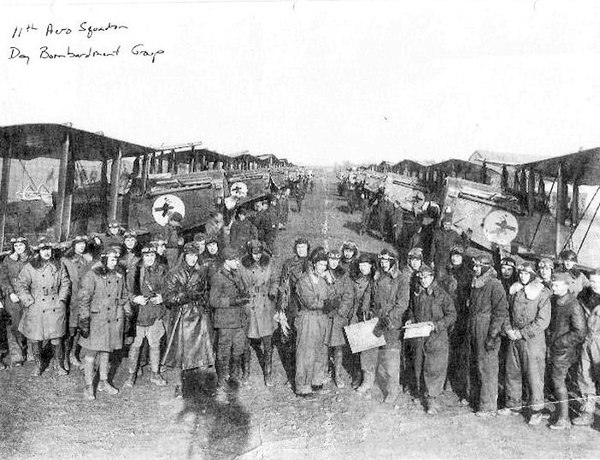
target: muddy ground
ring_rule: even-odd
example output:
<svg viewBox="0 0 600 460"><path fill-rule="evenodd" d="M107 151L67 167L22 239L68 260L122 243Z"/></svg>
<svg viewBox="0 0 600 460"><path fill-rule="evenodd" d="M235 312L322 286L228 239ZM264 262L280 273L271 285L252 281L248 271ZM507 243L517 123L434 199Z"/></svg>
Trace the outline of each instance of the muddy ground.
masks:
<svg viewBox="0 0 600 460"><path fill-rule="evenodd" d="M206 389L215 384L212 376L194 374L187 381L185 399L173 400L173 386L153 387L145 374L132 390L126 390L115 396L100 394L95 402L82 400L83 378L78 370L65 377L56 377L50 369L40 378L30 378L31 364L0 373L0 458L189 458L212 459L240 458L244 459L377 458L465 457L474 458L549 458L600 457L600 434L597 428L574 428L565 432L553 432L544 425L529 427L521 417L496 417L481 419L474 416L472 410L458 405L456 396L450 392L444 394L441 401L443 409L438 416L427 416L420 406L411 404L408 395L399 409L380 403L381 395L377 390L370 397L360 396L350 389L332 389L328 394L311 401L296 398L285 382L284 372L276 353L274 367L277 385L269 390L263 385L260 369L254 355L251 384L230 395L229 404L216 403ZM291 252L291 243L299 234L308 237L314 245L326 243L337 248L344 239L354 239L364 251L377 252L385 244L367 236L359 237L356 231L361 216L346 214L344 202L336 196L334 177L316 180L315 191L307 196L302 214L291 212L289 228L278 237L278 263ZM114 384L120 388L126 377L126 362L116 369ZM171 372L165 377L172 380Z"/></svg>

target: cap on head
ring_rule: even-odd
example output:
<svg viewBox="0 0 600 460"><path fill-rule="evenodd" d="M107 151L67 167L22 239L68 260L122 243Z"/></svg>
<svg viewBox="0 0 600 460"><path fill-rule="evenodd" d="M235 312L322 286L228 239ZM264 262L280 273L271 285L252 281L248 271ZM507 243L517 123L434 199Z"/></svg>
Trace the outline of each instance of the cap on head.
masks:
<svg viewBox="0 0 600 460"><path fill-rule="evenodd" d="M216 236L215 234L208 236L205 241L207 246L208 245L212 243L219 245L219 239L217 235Z"/></svg>
<svg viewBox="0 0 600 460"><path fill-rule="evenodd" d="M349 249L355 251L353 252L358 252L358 247L356 243L352 241L345 241L342 246L341 250L342 252L345 250Z"/></svg>
<svg viewBox="0 0 600 460"><path fill-rule="evenodd" d="M421 277L425 277L429 275L433 275L434 273L433 269L428 265L427 264L423 264L420 268L418 272L418 276Z"/></svg>
<svg viewBox="0 0 600 460"><path fill-rule="evenodd" d="M391 261L396 259L396 258L392 252L387 249L383 249L378 255L378 259L381 260L389 260Z"/></svg>
<svg viewBox="0 0 600 460"><path fill-rule="evenodd" d="M239 256L238 252L234 249L230 247L228 247L224 249L222 254L223 260L234 260L238 258Z"/></svg>
<svg viewBox="0 0 600 460"><path fill-rule="evenodd" d="M181 223L183 219L183 218L182 214L176 211L170 215L170 219L172 222Z"/></svg>
<svg viewBox="0 0 600 460"><path fill-rule="evenodd" d="M185 244L183 248L183 253L186 254L198 254L198 248L195 243L191 242L189 242Z"/></svg>
<svg viewBox="0 0 600 460"><path fill-rule="evenodd" d="M422 260L423 258L423 249L419 247L416 247L411 249L408 253L408 258L411 259L415 259Z"/></svg>
<svg viewBox="0 0 600 460"><path fill-rule="evenodd" d="M514 268L516 268L516 262L513 258L509 257L505 257L501 259L500 264L502 266L506 266Z"/></svg>
<svg viewBox="0 0 600 460"><path fill-rule="evenodd" d="M134 230L128 230L123 233L123 239L132 238L137 238L138 235L136 231Z"/></svg>
<svg viewBox="0 0 600 460"><path fill-rule="evenodd" d="M341 252L338 250L333 249L328 252L328 258L331 259L341 259Z"/></svg>
<svg viewBox="0 0 600 460"><path fill-rule="evenodd" d="M327 262L328 260L328 256L326 251L321 247L317 247L312 251L311 256L310 258L312 263L315 264L321 261L323 261Z"/></svg>
<svg viewBox="0 0 600 460"><path fill-rule="evenodd" d="M104 246L101 252L101 257L106 257L110 255L114 255L119 256L121 255L122 248L120 246L113 244L109 244Z"/></svg>
<svg viewBox="0 0 600 460"><path fill-rule="evenodd" d="M22 236L17 236L19 237L14 237L10 239L10 242L11 244L20 243L28 244L28 240L27 238Z"/></svg>
<svg viewBox="0 0 600 460"><path fill-rule="evenodd" d="M528 273L533 277L537 276L537 272L536 271L533 263L531 262L524 262L517 267L517 271L520 273Z"/></svg>
<svg viewBox="0 0 600 460"><path fill-rule="evenodd" d="M297 238L294 243L294 247L295 247L299 245L303 244L308 246L309 244L307 239L303 237L299 237L301 238Z"/></svg>
<svg viewBox="0 0 600 460"><path fill-rule="evenodd" d="M121 228L121 224L120 222L116 220L111 220L109 224L109 228Z"/></svg>
<svg viewBox="0 0 600 460"><path fill-rule="evenodd" d="M36 250L40 250L46 248L50 248L52 249L56 247L56 243L53 238L52 238L48 236L43 236L39 238L36 246Z"/></svg>
<svg viewBox="0 0 600 460"><path fill-rule="evenodd" d="M570 274L567 272L554 272L552 275L552 282L563 282L568 285L570 286L572 282L572 278Z"/></svg>
<svg viewBox="0 0 600 460"><path fill-rule="evenodd" d="M255 239L247 242L247 249L249 254L256 254L263 253L264 247L261 241Z"/></svg>
<svg viewBox="0 0 600 460"><path fill-rule="evenodd" d="M87 243L88 243L89 239L87 235L78 235L74 237L72 242L74 246L74 244L82 242Z"/></svg>
<svg viewBox="0 0 600 460"><path fill-rule="evenodd" d="M548 258L543 258L539 260L538 265L538 269L547 268L554 270L554 264L552 260Z"/></svg>
<svg viewBox="0 0 600 460"><path fill-rule="evenodd" d="M492 262L491 258L489 255L485 254L481 254L481 255L476 256L473 260L474 265L489 266L491 266Z"/></svg>
<svg viewBox="0 0 600 460"><path fill-rule="evenodd" d="M357 264L366 263L372 264L373 262L372 258L370 255L362 253L357 259Z"/></svg>
<svg viewBox="0 0 600 460"><path fill-rule="evenodd" d="M155 245L151 244L145 244L141 251L142 254L154 254L156 253L156 249Z"/></svg>
<svg viewBox="0 0 600 460"><path fill-rule="evenodd" d="M565 250L560 253L560 259L564 261L572 261L577 262L577 255L574 251L570 250Z"/></svg>

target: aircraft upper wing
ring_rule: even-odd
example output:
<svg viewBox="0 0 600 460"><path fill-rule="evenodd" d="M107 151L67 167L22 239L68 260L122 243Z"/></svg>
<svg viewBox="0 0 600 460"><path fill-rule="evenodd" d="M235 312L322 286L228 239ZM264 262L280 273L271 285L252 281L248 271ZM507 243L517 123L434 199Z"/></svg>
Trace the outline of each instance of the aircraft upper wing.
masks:
<svg viewBox="0 0 600 460"><path fill-rule="evenodd" d="M18 158L22 160L31 160L39 157L52 158L62 158L63 143L68 135L73 155L77 160L100 160L106 157L113 158L120 149L123 157L131 157L146 153L152 153L156 149L104 136L100 133L94 133L59 124L24 124L0 127L0 157L5 157L9 155L13 158Z"/></svg>
<svg viewBox="0 0 600 460"><path fill-rule="evenodd" d="M562 164L562 173L566 181L572 183L576 182L580 185L600 186L600 148L596 148L575 153L533 162L528 163L521 165L522 170L532 168L536 171L546 176L555 177L558 175L558 166Z"/></svg>

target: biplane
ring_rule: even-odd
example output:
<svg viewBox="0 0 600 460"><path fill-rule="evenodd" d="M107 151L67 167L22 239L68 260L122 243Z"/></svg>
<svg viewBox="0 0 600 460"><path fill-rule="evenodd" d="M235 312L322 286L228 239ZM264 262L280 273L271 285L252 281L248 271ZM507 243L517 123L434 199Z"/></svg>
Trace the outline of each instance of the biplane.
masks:
<svg viewBox="0 0 600 460"><path fill-rule="evenodd" d="M271 170L291 168L291 164L271 156L263 160L248 155L241 158L233 158L202 148L196 143L157 149L107 137L100 133L94 133L59 124L26 124L0 128L0 157L2 161L2 175L0 181L0 249L8 235L26 235L34 241L41 235L51 234L59 241L65 241L77 233L91 234L104 232L109 221L118 220L125 226L149 233L159 230L171 213L177 211L184 215L183 233L194 231L202 227L214 212L266 197L272 188ZM278 188L286 184L277 173Z"/></svg>
<svg viewBox="0 0 600 460"><path fill-rule="evenodd" d="M409 190L405 194L417 196L419 191L430 194L425 196L438 202L442 213L451 217L457 232L472 231L471 239L475 247L486 250L496 250L519 255L525 258L556 257L565 249L573 249L578 255L580 267L587 268L600 266L600 255L597 248L600 235L598 212L600 208L600 149L591 149L571 154L539 160L523 164L498 164L488 169L485 161L475 163L454 159L420 168L408 160L398 163L397 171L404 171L399 179L389 172L385 181L385 195L388 201L400 205L404 200L398 200L396 191L404 187ZM403 164L412 166L411 171Z"/></svg>

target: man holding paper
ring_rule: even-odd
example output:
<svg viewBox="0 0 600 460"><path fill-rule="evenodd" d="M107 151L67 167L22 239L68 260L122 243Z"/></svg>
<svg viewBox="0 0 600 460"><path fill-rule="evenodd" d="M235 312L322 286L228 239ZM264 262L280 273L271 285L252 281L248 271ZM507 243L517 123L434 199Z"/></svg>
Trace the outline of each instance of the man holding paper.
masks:
<svg viewBox="0 0 600 460"><path fill-rule="evenodd" d="M418 273L420 287L415 294L408 311L407 332L405 339L409 337L408 330L413 326L420 325L421 333L414 335L412 340L413 356L417 393L423 396L427 414L434 415L438 412L436 398L442 392L447 373L449 349L448 329L455 323L457 316L453 300L447 292L438 285L434 278L433 268L423 264Z"/></svg>

